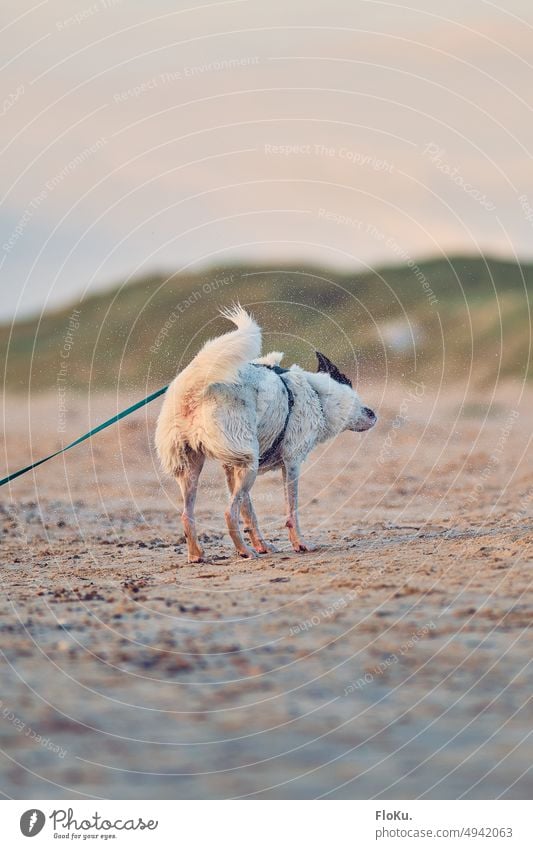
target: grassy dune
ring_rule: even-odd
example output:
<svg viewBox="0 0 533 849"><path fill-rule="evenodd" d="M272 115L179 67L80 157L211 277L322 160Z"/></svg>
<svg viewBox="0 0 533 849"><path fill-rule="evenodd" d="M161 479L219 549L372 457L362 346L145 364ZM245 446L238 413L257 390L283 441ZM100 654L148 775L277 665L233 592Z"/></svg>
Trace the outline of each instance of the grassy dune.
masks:
<svg viewBox="0 0 533 849"><path fill-rule="evenodd" d="M458 257L420 262L417 266L388 267L366 274L343 273L314 267L217 266L196 274L156 275L92 296L65 309L0 329L0 351L6 364L5 389L33 392L58 385L58 380L72 389L151 388L170 380L180 362L185 364L206 338L224 331L228 324L217 316L217 307L238 300L249 306L265 328L265 348L285 350L287 363L293 360L314 368L314 348L320 348L352 375L372 381L393 378L456 381L471 376L476 385L490 385L498 376L522 378L528 374L530 342L529 293L533 292L533 266L487 259Z"/></svg>

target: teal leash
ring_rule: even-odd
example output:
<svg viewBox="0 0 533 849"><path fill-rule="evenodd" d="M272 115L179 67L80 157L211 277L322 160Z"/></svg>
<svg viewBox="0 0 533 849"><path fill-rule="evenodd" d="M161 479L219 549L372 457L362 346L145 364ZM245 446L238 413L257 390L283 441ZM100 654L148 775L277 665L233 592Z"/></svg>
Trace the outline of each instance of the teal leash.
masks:
<svg viewBox="0 0 533 849"><path fill-rule="evenodd" d="M31 464L15 472L0 480L0 487L46 462L76 446L101 431L156 399L166 392L168 385L153 393L144 399L138 402L99 425L66 446L42 459Z"/></svg>

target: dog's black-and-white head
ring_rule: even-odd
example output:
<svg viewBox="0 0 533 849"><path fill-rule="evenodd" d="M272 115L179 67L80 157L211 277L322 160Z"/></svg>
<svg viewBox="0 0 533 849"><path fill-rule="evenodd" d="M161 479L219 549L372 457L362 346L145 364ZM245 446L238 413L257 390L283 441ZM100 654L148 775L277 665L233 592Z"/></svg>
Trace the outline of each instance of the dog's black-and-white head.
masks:
<svg viewBox="0 0 533 849"><path fill-rule="evenodd" d="M357 393L353 388L351 380L339 370L337 366L323 353L316 351L318 363L317 373L328 375L331 381L328 394L333 404L338 400L339 414L344 420L344 429L359 432L367 431L377 423L377 417L373 410L363 405Z"/></svg>

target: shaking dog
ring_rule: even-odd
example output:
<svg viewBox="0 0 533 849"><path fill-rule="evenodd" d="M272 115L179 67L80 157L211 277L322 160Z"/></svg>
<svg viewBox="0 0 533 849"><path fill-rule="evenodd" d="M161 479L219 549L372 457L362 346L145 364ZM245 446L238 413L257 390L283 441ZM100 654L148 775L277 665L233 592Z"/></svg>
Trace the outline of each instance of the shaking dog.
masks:
<svg viewBox="0 0 533 849"><path fill-rule="evenodd" d="M346 430L361 432L372 428L377 420L375 413L362 404L349 379L324 355L317 352L318 372L308 372L295 365L287 369L281 367L282 353L272 352L261 358L261 330L252 316L238 305L220 312L236 326L234 330L207 342L186 368L177 375L167 390L157 424L155 442L163 470L177 479L183 496L182 518L190 563L201 563L203 555L196 533L194 510L199 479L206 457L218 460L224 468L230 496L225 516L229 534L239 555L248 558L276 550L262 537L251 499L251 490L258 474L281 468L284 484L289 538L295 552L313 551L313 546L302 537L298 515L298 482L301 465L315 447ZM241 515L251 544L245 542L241 529Z"/></svg>

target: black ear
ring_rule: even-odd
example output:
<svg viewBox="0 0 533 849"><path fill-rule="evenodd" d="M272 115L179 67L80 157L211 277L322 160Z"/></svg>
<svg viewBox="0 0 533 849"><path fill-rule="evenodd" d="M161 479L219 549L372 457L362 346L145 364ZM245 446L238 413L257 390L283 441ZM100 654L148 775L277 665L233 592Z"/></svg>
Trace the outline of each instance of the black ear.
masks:
<svg viewBox="0 0 533 849"><path fill-rule="evenodd" d="M323 354L317 351L316 352L318 363L318 372L323 372L327 373L337 382L352 387L352 384L349 378L345 375Z"/></svg>

